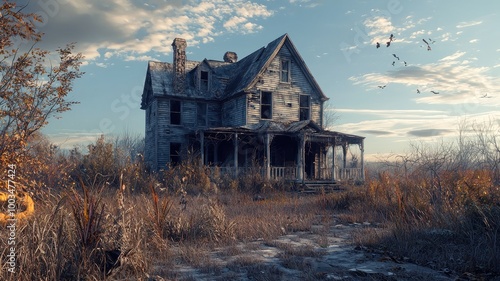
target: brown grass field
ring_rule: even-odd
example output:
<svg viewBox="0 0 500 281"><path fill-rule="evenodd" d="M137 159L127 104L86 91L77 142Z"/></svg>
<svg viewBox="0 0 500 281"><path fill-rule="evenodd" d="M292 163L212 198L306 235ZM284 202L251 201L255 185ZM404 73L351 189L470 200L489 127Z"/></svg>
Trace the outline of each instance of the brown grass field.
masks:
<svg viewBox="0 0 500 281"><path fill-rule="evenodd" d="M493 180L493 173L481 170L458 171L440 174L438 187L417 172L402 178L398 173L382 172L368 178L364 186L346 186L346 191L326 194L305 195L289 191L284 183L272 183L255 176L236 180L222 179L217 189L206 187L203 176L193 173L190 179L181 178L179 184L185 187L181 190L174 190L160 182L150 184L150 189L139 192L95 186L86 187L82 182L77 188L37 197L35 215L16 224L16 273L7 272L8 265L4 263L0 276L1 280L196 280L196 271L212 277L206 280L285 280L286 273L282 268L300 271L299 280L329 280L326 272L314 272L306 261L324 255L320 248L327 248L333 235L330 229L335 225L350 225L364 223L374 227L364 227L350 232L346 243L366 252L378 253L395 261L411 262L446 274L455 280L494 280L500 273L500 190ZM385 275L364 276L348 271L341 280L426 280L421 277L400 275L401 279ZM295 233L315 235L316 248L305 244L292 246L276 239ZM262 241L262 245L278 249L273 263L263 262L256 257L242 255L260 249L254 241ZM223 266L211 254L218 251L221 256L234 257ZM6 239L1 239L2 260L6 261L9 247ZM250 188L240 188L242 184L258 188L262 200L256 200Z"/></svg>

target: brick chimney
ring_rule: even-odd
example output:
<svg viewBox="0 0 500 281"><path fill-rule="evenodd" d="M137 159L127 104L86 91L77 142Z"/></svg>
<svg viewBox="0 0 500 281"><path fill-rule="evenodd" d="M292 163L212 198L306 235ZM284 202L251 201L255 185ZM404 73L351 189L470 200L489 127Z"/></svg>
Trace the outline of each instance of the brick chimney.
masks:
<svg viewBox="0 0 500 281"><path fill-rule="evenodd" d="M185 39L179 38L175 38L172 44L173 50L173 60L174 70L173 85L175 93L183 93L184 91L186 76L186 50L187 44Z"/></svg>
<svg viewBox="0 0 500 281"><path fill-rule="evenodd" d="M237 62L238 57L236 53L235 52L231 52L229 51L224 54L223 59L226 62L233 63Z"/></svg>

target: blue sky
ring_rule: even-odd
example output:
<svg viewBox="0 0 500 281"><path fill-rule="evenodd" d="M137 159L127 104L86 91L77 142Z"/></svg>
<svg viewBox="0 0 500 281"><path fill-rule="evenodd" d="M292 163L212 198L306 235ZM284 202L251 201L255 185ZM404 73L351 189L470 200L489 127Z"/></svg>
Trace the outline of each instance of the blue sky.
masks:
<svg viewBox="0 0 500 281"><path fill-rule="evenodd" d="M221 1L175 0L119 0L107 1L48 0L31 2L28 9L41 14L46 22L38 28L45 33L45 41L39 46L52 49L74 41L87 58L82 69L86 74L75 83L71 99L81 102L59 119L53 119L43 131L53 141L67 148L94 140L102 133L118 135L126 131L144 135L144 112L139 108L148 60L172 62L171 43L176 36L188 39L188 60L201 60L205 58L221 60L226 51L235 51L240 59L285 33L289 34L291 39L324 92L329 98L339 118L332 129L365 136L367 158L407 151L409 141L434 142L453 138L457 133L459 123L463 120L480 123L488 121L497 126L500 115L500 47L498 34L500 1L401 1L395 0L373 1L279 0L258 1L242 0ZM389 47L385 47L391 33L395 36ZM422 39L429 42L430 52ZM382 43L380 49L375 47L376 42Z"/></svg>

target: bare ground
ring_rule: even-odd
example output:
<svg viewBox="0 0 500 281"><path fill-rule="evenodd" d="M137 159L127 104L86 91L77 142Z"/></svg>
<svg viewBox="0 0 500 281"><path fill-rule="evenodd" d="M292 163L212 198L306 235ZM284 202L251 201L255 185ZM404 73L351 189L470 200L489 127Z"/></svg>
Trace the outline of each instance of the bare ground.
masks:
<svg viewBox="0 0 500 281"><path fill-rule="evenodd" d="M191 253L181 253L186 251L185 246L175 246L176 255L186 256L169 265L155 265L155 274L148 280L347 280L466 280L453 275L445 269L440 271L417 265L404 258L400 260L381 250L375 250L353 244L353 235L363 235L367 230L374 231L385 231L372 224L366 223L314 225L308 232L295 232L281 236L272 240L258 239L254 241L238 242L211 249L197 248L191 248Z"/></svg>

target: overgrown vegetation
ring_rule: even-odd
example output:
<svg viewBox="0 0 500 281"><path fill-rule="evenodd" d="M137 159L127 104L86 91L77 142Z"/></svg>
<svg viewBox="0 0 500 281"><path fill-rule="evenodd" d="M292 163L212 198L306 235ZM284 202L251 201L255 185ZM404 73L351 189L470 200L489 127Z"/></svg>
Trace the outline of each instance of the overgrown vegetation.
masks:
<svg viewBox="0 0 500 281"><path fill-rule="evenodd" d="M260 240L284 251L277 257L283 260L283 266L294 269L307 269L308 280L321 280L303 261L310 257L320 257L321 253L307 246L291 248L273 240L287 233L306 232L318 234L317 243L326 249L331 222L340 223L369 222L378 228L364 228L353 236L355 243L390 255L396 259L410 261L440 270L486 277L500 274L499 262L500 196L496 163L483 158L459 157L466 149L478 149L475 137L462 140L469 147L443 144L432 148L415 145L411 154L368 170L366 185L350 187L345 192L313 195L302 195L292 192L284 183L268 181L258 173L248 173L236 178L223 174L217 169L200 166L194 157L159 174L149 174L142 162L140 149L134 151L135 159L116 140L100 137L85 154L75 150L66 154L45 141L36 143L49 168L36 175L46 184L35 193L36 212L32 217L19 223L16 234L17 274L7 273L5 263L0 276L1 280L84 280L119 279L126 276L139 279L154 276L176 279L180 277L175 270L176 265L185 264L199 268L203 272L221 273L222 269L212 262L209 252L216 247L231 245L226 254L245 252L235 244ZM264 268L279 277L283 274L279 269L259 265L255 258L238 256L232 264L249 264L248 268ZM7 240L1 240L2 249L8 249ZM4 260L8 252L4 250L1 255ZM46 172L59 169L59 174ZM133 147L141 147L139 139Z"/></svg>

